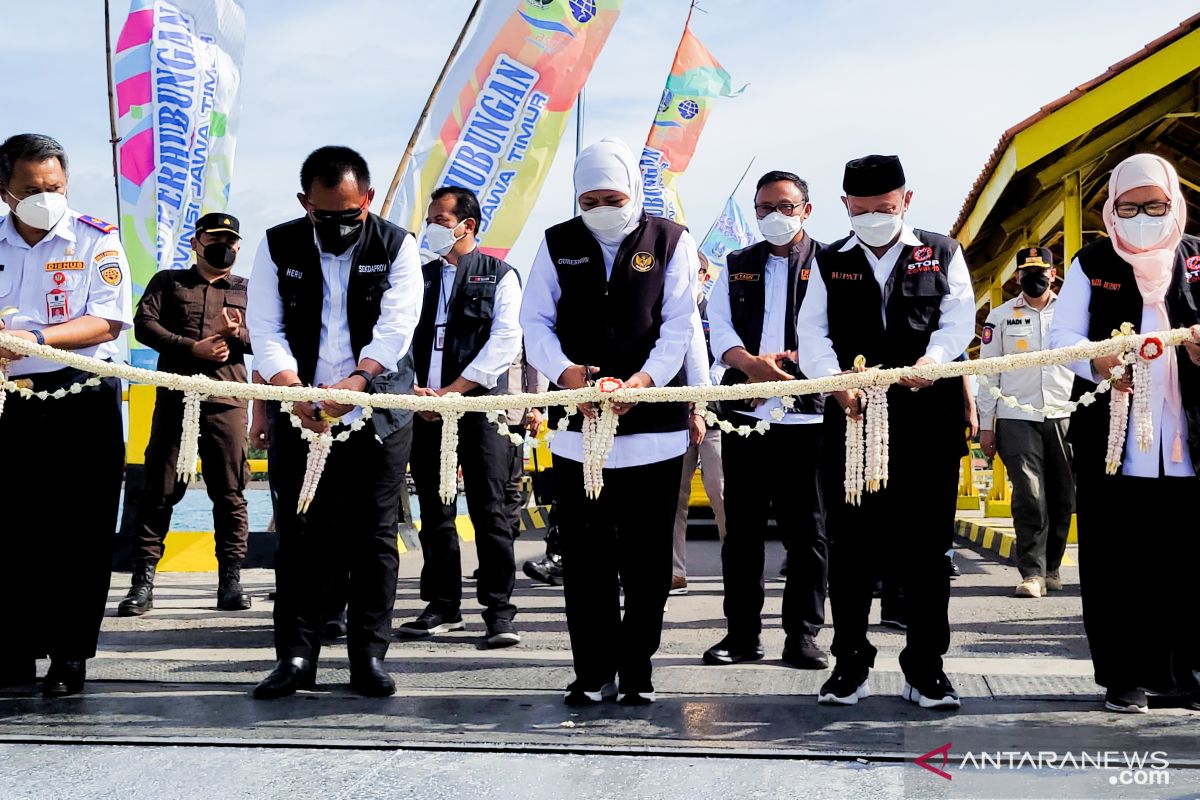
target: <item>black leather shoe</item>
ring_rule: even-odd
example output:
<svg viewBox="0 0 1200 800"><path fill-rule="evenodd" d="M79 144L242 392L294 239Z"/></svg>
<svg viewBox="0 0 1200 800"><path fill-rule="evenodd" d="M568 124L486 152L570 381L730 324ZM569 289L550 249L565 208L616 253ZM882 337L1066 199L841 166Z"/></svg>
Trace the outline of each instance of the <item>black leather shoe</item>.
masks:
<svg viewBox="0 0 1200 800"><path fill-rule="evenodd" d="M126 596L118 605L117 614L122 617L141 616L153 608L153 593L156 564L142 561L134 563L130 589Z"/></svg>
<svg viewBox="0 0 1200 800"><path fill-rule="evenodd" d="M703 658L704 663L710 665L725 665L764 659L764 650L758 637L742 643L727 636L704 653Z"/></svg>
<svg viewBox="0 0 1200 800"><path fill-rule="evenodd" d="M16 658L10 659L6 658L0 661L0 689L18 687L30 685L36 683L36 661L32 658Z"/></svg>
<svg viewBox="0 0 1200 800"><path fill-rule="evenodd" d="M217 594L217 609L234 611L250 609L252 604L250 596L245 593L240 582L240 565L224 564L219 567L219 582Z"/></svg>
<svg viewBox="0 0 1200 800"><path fill-rule="evenodd" d="M82 660L60 660L54 659L43 681L43 696L48 697L59 697L77 694L83 690L86 677L86 662Z"/></svg>
<svg viewBox="0 0 1200 800"><path fill-rule="evenodd" d="M396 690L395 683L384 666L383 659L374 657L355 658L351 663L351 673L350 686L358 694L369 697L384 697L393 695Z"/></svg>
<svg viewBox="0 0 1200 800"><path fill-rule="evenodd" d="M308 659L300 657L295 657L279 661L273 671L254 688L252 696L256 699L274 699L292 695L299 689L312 689L315 685L316 664Z"/></svg>
<svg viewBox="0 0 1200 800"><path fill-rule="evenodd" d="M796 641L786 640L782 655L782 661L789 666L800 669L824 669L829 667L828 659L824 651L819 647L811 636L801 636Z"/></svg>

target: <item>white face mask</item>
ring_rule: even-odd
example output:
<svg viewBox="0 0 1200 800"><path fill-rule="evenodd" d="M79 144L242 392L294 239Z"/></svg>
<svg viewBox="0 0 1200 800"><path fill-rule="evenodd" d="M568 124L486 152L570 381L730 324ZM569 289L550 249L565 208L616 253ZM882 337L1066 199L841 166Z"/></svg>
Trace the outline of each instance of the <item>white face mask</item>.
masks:
<svg viewBox="0 0 1200 800"><path fill-rule="evenodd" d="M786 216L776 210L758 220L758 227L765 239L772 245L783 246L791 243L796 236L802 229L804 221L803 217L798 213L792 216Z"/></svg>
<svg viewBox="0 0 1200 800"><path fill-rule="evenodd" d="M1137 216L1127 219L1118 217L1115 221L1117 234L1124 243L1133 250L1140 251L1152 250L1168 236L1170 229L1175 223L1174 217L1170 214L1159 217L1152 217L1140 212Z"/></svg>
<svg viewBox="0 0 1200 800"><path fill-rule="evenodd" d="M444 256L450 252L458 241L466 235L465 231L459 236L454 236L454 231L459 226L447 227L438 223L431 223L427 225L426 236L430 249L439 255Z"/></svg>
<svg viewBox="0 0 1200 800"><path fill-rule="evenodd" d="M632 216L632 203L626 202L625 206L599 206L582 212L582 219L586 226L599 238L610 238L620 233L628 226Z"/></svg>
<svg viewBox="0 0 1200 800"><path fill-rule="evenodd" d="M55 227L67 213L67 201L65 195L55 192L43 192L21 199L8 192L18 203L14 210L17 218L34 229L48 231Z"/></svg>
<svg viewBox="0 0 1200 800"><path fill-rule="evenodd" d="M877 212L870 212L850 217L851 226L859 240L868 246L881 247L890 244L901 231L903 224L903 217L899 214L888 214Z"/></svg>

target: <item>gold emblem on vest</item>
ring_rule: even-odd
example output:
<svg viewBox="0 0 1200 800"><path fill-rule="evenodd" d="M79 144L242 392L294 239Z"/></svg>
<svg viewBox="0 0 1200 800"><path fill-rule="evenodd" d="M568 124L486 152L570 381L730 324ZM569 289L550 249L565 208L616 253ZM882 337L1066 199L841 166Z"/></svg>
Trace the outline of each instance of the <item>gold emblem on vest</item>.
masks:
<svg viewBox="0 0 1200 800"><path fill-rule="evenodd" d="M644 251L633 254L631 265L637 272L648 272L654 267L655 261L653 255Z"/></svg>

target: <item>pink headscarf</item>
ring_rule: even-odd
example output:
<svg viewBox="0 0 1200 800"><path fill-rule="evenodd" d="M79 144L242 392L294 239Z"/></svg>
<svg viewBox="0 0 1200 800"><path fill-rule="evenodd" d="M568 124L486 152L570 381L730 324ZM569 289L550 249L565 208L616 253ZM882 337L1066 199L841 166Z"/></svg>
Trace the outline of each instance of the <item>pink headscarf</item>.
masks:
<svg viewBox="0 0 1200 800"><path fill-rule="evenodd" d="M1115 167L1110 177L1107 197L1103 209L1103 220L1116 254L1131 266L1145 306L1153 308L1157 320L1155 327L1159 330L1167 330L1171 327L1165 299L1172 280L1176 251L1180 243L1186 223L1186 205L1176 171L1170 163L1156 155L1141 153L1127 158ZM1114 206L1118 197L1129 190L1148 186L1159 187L1171 200L1171 215L1176 223L1166 237L1153 248L1145 251L1134 249L1118 236ZM1167 348L1164 393L1168 410L1179 418L1181 414L1181 403L1176 348ZM1172 450L1172 461L1182 462L1182 443L1178 436Z"/></svg>

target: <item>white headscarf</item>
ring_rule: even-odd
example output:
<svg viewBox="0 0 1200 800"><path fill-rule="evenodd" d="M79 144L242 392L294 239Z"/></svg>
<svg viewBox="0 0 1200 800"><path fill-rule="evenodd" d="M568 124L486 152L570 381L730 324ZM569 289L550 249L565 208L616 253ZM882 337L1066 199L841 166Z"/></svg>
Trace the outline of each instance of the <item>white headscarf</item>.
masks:
<svg viewBox="0 0 1200 800"><path fill-rule="evenodd" d="M574 185L576 197L590 191L605 190L621 192L629 197L629 201L623 209L627 210L630 220L613 243L618 243L640 224L643 214L643 198L642 177L638 160L625 142L618 138L606 138L583 149L576 159L574 170Z"/></svg>

